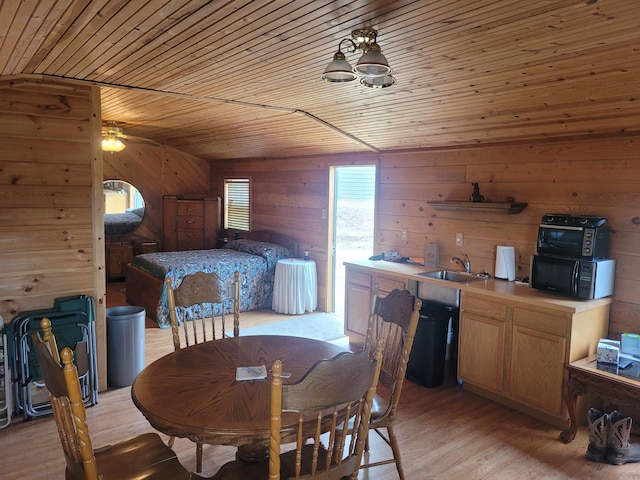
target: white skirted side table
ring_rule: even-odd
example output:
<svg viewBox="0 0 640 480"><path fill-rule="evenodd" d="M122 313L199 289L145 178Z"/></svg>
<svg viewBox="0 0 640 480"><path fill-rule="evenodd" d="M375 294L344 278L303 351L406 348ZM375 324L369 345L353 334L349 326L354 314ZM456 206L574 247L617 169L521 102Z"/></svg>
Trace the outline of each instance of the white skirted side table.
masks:
<svg viewBox="0 0 640 480"><path fill-rule="evenodd" d="M313 260L293 259L282 259L277 262L275 272L272 309L279 313L290 314L301 314L314 311L317 306L317 280L316 265Z"/></svg>

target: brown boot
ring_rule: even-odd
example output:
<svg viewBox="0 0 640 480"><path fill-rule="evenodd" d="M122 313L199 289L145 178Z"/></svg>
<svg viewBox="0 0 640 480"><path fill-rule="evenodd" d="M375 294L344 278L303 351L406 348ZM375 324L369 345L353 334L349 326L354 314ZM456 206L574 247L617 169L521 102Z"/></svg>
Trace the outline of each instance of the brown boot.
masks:
<svg viewBox="0 0 640 480"><path fill-rule="evenodd" d="M631 417L627 417L615 411L608 415L608 431L606 455L607 461L612 464L618 465L635 462L640 462L640 445L632 445L629 443L632 421Z"/></svg>
<svg viewBox="0 0 640 480"><path fill-rule="evenodd" d="M592 407L588 412L589 444L587 449L586 456L587 459L594 462L600 462L604 460L606 447L607 447L608 415Z"/></svg>

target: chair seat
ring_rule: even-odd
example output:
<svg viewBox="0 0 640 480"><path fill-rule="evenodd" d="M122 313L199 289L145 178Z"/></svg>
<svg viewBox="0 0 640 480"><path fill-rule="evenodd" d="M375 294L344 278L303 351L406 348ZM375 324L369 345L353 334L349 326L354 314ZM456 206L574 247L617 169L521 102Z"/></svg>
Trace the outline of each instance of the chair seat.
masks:
<svg viewBox="0 0 640 480"><path fill-rule="evenodd" d="M381 419L386 413L389 407L390 403L389 398L386 398L376 393L374 396L372 406L371 414L371 418L370 422L373 423L377 420Z"/></svg>
<svg viewBox="0 0 640 480"><path fill-rule="evenodd" d="M148 432L110 446L106 446L95 450L95 456L99 474L102 480L124 480L129 479L142 480L146 479L173 480L190 479L191 475L181 464L172 449L166 446L158 434ZM67 479L85 480L84 472L74 472L67 470L68 474Z"/></svg>

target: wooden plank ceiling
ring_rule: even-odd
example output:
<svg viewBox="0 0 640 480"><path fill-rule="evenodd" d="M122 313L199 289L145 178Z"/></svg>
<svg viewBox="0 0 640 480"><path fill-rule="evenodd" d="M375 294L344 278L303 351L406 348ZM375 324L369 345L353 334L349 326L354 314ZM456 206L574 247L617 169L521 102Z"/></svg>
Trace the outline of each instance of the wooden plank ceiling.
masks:
<svg viewBox="0 0 640 480"><path fill-rule="evenodd" d="M129 136L161 142L206 159L275 157L367 151L378 152L430 147L639 131L640 119L640 10L633 0L501 0L367 1L285 0L187 1L153 0L34 1L6 0L0 2L0 75L42 75L93 82L102 86L102 121L117 121ZM397 83L386 89L368 89L356 83L326 83L320 77L342 39L363 26L378 29L378 41L393 70ZM355 64L358 54L346 53L349 62Z"/></svg>

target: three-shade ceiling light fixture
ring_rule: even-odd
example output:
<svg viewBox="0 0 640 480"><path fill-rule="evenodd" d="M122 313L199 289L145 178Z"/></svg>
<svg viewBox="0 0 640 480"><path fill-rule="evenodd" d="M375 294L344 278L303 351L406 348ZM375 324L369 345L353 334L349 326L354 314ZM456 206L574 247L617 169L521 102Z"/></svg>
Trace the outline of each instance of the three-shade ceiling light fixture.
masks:
<svg viewBox="0 0 640 480"><path fill-rule="evenodd" d="M372 88L385 88L394 84L395 80L391 73L392 71L386 58L381 52L381 48L377 43L377 30L365 28L352 31L351 38L346 38L340 41L337 51L322 76L323 80L330 82L348 82L358 79L361 85ZM346 52L353 53L359 50L363 53L354 67L350 65L342 51L343 44L347 45Z"/></svg>

